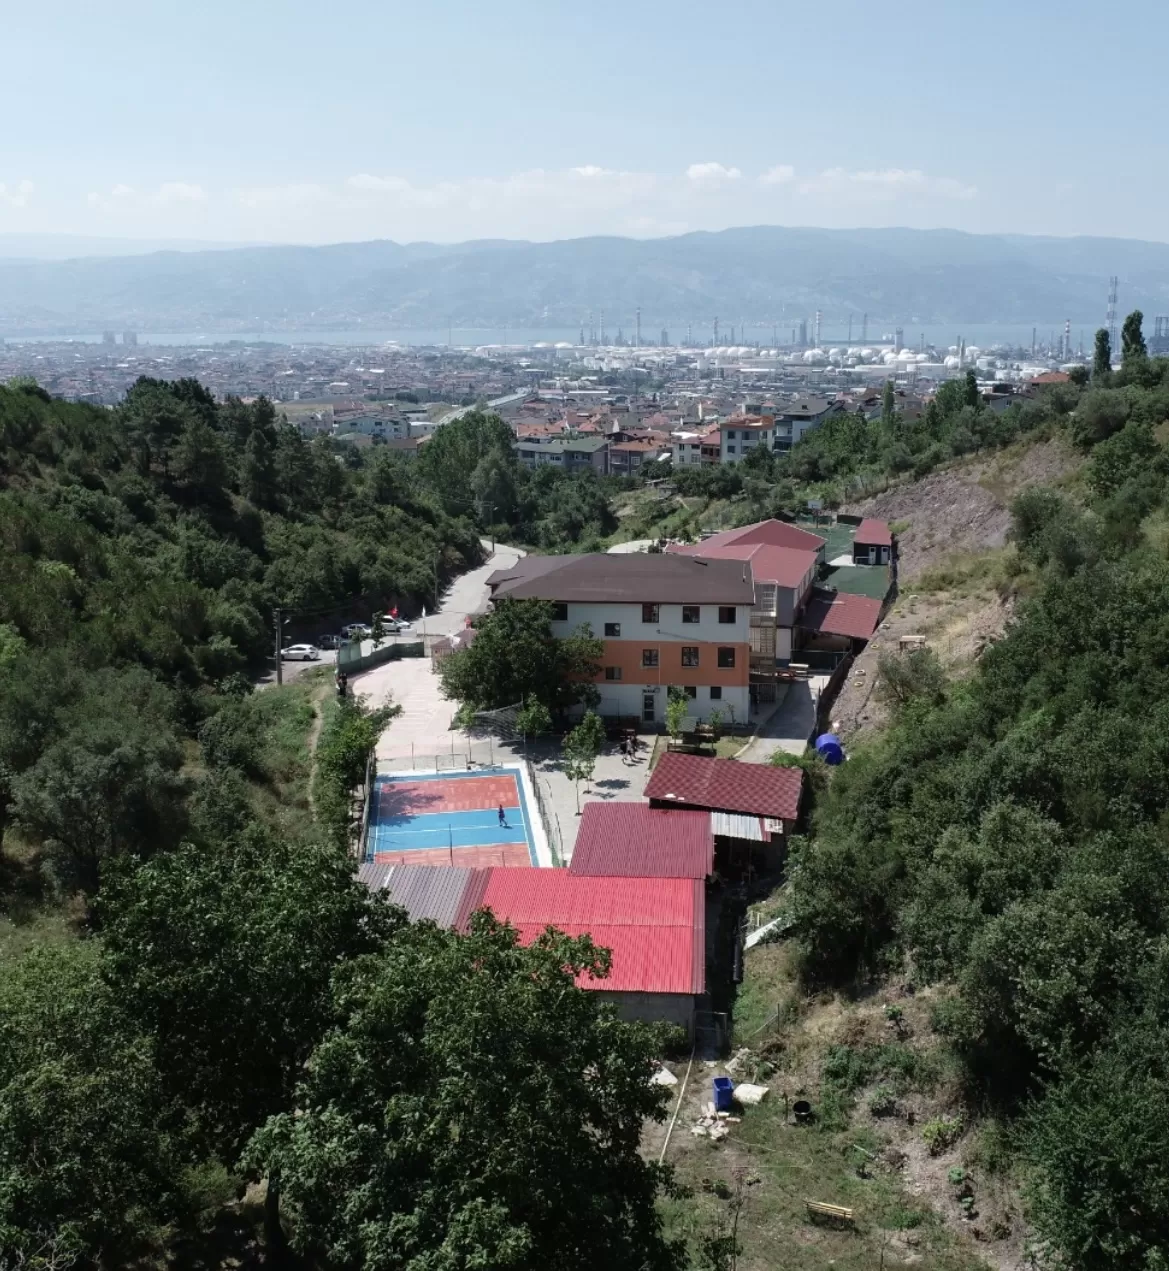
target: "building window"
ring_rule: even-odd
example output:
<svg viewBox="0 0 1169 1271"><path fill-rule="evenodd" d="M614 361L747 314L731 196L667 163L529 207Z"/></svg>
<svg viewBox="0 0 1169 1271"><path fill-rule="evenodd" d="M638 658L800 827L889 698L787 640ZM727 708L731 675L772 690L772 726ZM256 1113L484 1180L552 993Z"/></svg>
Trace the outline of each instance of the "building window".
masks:
<svg viewBox="0 0 1169 1271"><path fill-rule="evenodd" d="M719 668L727 669L734 668L735 664L735 651L734 647L719 647L717 655L717 664Z"/></svg>
<svg viewBox="0 0 1169 1271"><path fill-rule="evenodd" d="M659 664L659 651L655 648L642 650L642 668L656 668Z"/></svg>
<svg viewBox="0 0 1169 1271"><path fill-rule="evenodd" d="M720 624L734 624L736 621L736 607L732 606L720 606L718 612L718 620Z"/></svg>
<svg viewBox="0 0 1169 1271"><path fill-rule="evenodd" d="M697 688L694 686L683 686L683 692L685 697L692 700L697 698Z"/></svg>
<svg viewBox="0 0 1169 1271"><path fill-rule="evenodd" d="M604 623L604 636L607 638L619 638L621 633L619 623L612 622Z"/></svg>
<svg viewBox="0 0 1169 1271"><path fill-rule="evenodd" d="M709 690L709 696L711 701L718 701L722 699L722 686L711 686Z"/></svg>
<svg viewBox="0 0 1169 1271"><path fill-rule="evenodd" d="M685 624L696 624L700 623L701 617L701 610L699 606L687 605L682 605L682 622Z"/></svg>
<svg viewBox="0 0 1169 1271"><path fill-rule="evenodd" d="M699 666L699 646L682 646L681 653L681 665L684 667L695 667Z"/></svg>
<svg viewBox="0 0 1169 1271"><path fill-rule="evenodd" d="M727 431L725 435L727 440L734 440L736 437L736 433L733 429Z"/></svg>
<svg viewBox="0 0 1169 1271"><path fill-rule="evenodd" d="M568 617L568 607L566 602L553 602L552 607L552 621L567 621Z"/></svg>
<svg viewBox="0 0 1169 1271"><path fill-rule="evenodd" d="M726 448L728 454L732 454L736 453L736 448L734 444L728 444Z"/></svg>
<svg viewBox="0 0 1169 1271"><path fill-rule="evenodd" d="M655 624L659 623L660 608L658 604L642 604L642 623Z"/></svg>
<svg viewBox="0 0 1169 1271"><path fill-rule="evenodd" d="M605 679L608 681L618 681L622 680L622 668L618 666L609 666L605 668Z"/></svg>

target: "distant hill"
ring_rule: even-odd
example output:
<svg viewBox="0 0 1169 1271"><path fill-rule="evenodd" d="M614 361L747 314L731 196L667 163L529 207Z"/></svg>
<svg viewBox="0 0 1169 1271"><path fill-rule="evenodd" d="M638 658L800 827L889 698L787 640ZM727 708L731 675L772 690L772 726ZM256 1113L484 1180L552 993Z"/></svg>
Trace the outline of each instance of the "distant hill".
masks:
<svg viewBox="0 0 1169 1271"><path fill-rule="evenodd" d="M836 230L754 227L649 240L597 237L545 243L487 240L450 245L377 241L320 246L270 246L49 260L0 260L0 332L86 330L112 326L154 331L446 326L574 327L603 308L609 330L631 325L635 308L641 306L643 332L711 321L793 324L819 308L829 317L867 312L875 323L1031 323L1070 318L1077 324L1096 324L1103 316L1109 274L1119 274L1125 310L1140 306L1148 314L1169 312L1169 244L1113 239L974 235L947 230Z"/></svg>

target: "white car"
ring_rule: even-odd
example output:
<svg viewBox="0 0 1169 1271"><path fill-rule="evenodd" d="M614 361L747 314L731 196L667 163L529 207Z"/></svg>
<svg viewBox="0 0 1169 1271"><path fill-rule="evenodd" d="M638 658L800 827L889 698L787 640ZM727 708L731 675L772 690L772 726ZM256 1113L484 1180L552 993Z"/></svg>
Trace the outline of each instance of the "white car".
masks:
<svg viewBox="0 0 1169 1271"><path fill-rule="evenodd" d="M350 639L362 640L367 638L372 635L372 628L366 624L362 623L354 623L342 627L341 634Z"/></svg>
<svg viewBox="0 0 1169 1271"><path fill-rule="evenodd" d="M412 625L409 621L387 617L383 621L383 630L387 633L394 634L412 631Z"/></svg>
<svg viewBox="0 0 1169 1271"><path fill-rule="evenodd" d="M320 650L313 645L301 643L288 646L282 650L282 659L287 660L315 661L320 659Z"/></svg>

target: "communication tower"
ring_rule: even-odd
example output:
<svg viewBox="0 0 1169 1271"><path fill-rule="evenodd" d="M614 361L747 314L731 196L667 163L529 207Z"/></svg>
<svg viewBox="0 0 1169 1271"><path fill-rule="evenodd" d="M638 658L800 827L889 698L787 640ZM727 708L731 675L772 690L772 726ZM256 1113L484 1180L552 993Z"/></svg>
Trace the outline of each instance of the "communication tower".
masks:
<svg viewBox="0 0 1169 1271"><path fill-rule="evenodd" d="M638 306L636 310L635 327L635 341L636 347L640 348L642 343L641 338L641 310Z"/></svg>

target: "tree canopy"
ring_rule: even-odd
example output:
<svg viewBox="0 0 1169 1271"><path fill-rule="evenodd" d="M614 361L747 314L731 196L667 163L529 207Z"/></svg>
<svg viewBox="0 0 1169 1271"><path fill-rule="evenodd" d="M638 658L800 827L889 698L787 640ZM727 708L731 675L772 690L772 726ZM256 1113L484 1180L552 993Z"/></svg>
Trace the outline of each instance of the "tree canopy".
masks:
<svg viewBox="0 0 1169 1271"><path fill-rule="evenodd" d="M584 626L565 638L555 638L552 633L553 605L539 600L503 600L478 622L472 644L443 660L440 669L443 695L473 710L492 709L537 701L556 714L580 702L589 702L596 694L593 682L600 671L603 643Z"/></svg>
<svg viewBox="0 0 1169 1271"><path fill-rule="evenodd" d="M966 680L940 684L935 666L882 662L899 707L882 737L854 751L818 802L813 835L794 852L791 905L809 981L839 981L906 964L915 980L953 986L935 1021L963 1062L971 1101L1016 1118L1030 1180L1034 1221L1064 1265L1084 1271L1111 1266L1162 1267L1169 1256L1169 1188L1160 1150L1167 1104L1164 1061L1169 1039L1165 970L1169 933L1169 787L1169 678L1166 653L1169 576L1161 529L1169 509L1169 460L1157 427L1169 418L1169 362L1145 359L1135 347L1140 315L1133 315L1125 367L1071 399L1062 427L1089 454L1082 501L1050 489L1027 489L1013 504L1014 575L1023 581L1015 620Z"/></svg>
<svg viewBox="0 0 1169 1271"><path fill-rule="evenodd" d="M655 1201L670 1176L638 1153L643 1121L664 1119L667 1096L648 1082L663 1038L648 1026L621 1022L597 996L572 987L577 975L604 975L609 959L586 938L575 940L550 932L525 949L512 931L479 914L464 938L425 924L405 929L384 952L356 961L337 977L338 1024L315 1048L288 1112L271 1120L256 1136L248 1158L259 1168L279 1171L296 1247L336 1265L358 1269L512 1268L518 1271L604 1267L620 1271L671 1271L686 1264L681 1248L665 1238Z"/></svg>

